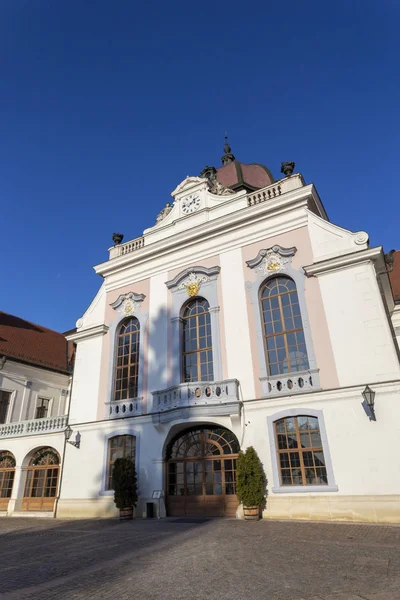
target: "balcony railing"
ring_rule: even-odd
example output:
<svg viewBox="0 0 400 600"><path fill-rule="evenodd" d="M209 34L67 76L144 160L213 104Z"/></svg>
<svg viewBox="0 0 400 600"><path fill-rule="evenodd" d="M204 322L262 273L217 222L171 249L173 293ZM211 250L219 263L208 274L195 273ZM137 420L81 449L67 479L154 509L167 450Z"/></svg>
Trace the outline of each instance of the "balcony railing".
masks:
<svg viewBox="0 0 400 600"><path fill-rule="evenodd" d="M239 395L238 388L239 382L235 379L221 381L184 383L159 391L153 392L153 412L162 412L177 408L224 404L239 401Z"/></svg>
<svg viewBox="0 0 400 600"><path fill-rule="evenodd" d="M110 419L121 418L135 416L142 414L141 408L142 400L137 398L138 399L123 401L111 402L107 403L108 409L108 415Z"/></svg>
<svg viewBox="0 0 400 600"><path fill-rule="evenodd" d="M16 422L9 423L0 425L0 438L14 437L18 437L30 435L35 435L45 433L51 433L61 431L66 428L67 424L68 418L65 414L65 416L53 417Z"/></svg>
<svg viewBox="0 0 400 600"><path fill-rule="evenodd" d="M312 371L308 371L293 373L286 375L280 375L266 378L267 384L267 396L286 395L309 392L319 388L318 370L314 370Z"/></svg>

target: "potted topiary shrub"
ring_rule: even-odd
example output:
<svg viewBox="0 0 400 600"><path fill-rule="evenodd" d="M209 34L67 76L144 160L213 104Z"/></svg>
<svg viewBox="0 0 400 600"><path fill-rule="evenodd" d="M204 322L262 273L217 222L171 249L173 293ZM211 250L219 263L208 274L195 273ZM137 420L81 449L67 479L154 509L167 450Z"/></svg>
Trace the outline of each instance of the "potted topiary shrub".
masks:
<svg viewBox="0 0 400 600"><path fill-rule="evenodd" d="M114 491L114 501L116 506L120 511L120 520L133 519L133 510L137 503L138 498L136 473L134 463L130 460L126 458L117 458L114 463L112 476Z"/></svg>
<svg viewBox="0 0 400 600"><path fill-rule="evenodd" d="M245 452L240 451L237 462L236 483L236 490L239 501L243 504L244 516L245 520L259 520L260 516L260 509L264 501L265 496L266 478L259 458L254 448L250 446Z"/></svg>

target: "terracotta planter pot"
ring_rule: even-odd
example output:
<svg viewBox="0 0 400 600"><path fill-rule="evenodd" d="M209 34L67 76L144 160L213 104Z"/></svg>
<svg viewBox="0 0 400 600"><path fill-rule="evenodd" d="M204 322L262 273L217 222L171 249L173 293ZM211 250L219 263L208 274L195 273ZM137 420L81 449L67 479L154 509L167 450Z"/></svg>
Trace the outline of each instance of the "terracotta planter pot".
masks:
<svg viewBox="0 0 400 600"><path fill-rule="evenodd" d="M133 507L130 507L126 508L120 509L120 520L132 520L133 518Z"/></svg>
<svg viewBox="0 0 400 600"><path fill-rule="evenodd" d="M260 518L260 508L257 506L244 506L243 508L245 521L246 520L259 520Z"/></svg>

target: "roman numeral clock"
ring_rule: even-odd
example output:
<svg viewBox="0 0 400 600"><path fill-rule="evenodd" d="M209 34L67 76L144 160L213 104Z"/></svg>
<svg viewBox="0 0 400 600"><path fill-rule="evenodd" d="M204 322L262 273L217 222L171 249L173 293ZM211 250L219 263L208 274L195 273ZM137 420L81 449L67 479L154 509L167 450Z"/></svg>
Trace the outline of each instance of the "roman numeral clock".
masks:
<svg viewBox="0 0 400 600"><path fill-rule="evenodd" d="M183 198L182 201L181 207L182 209L182 213L186 215L190 214L194 212L200 208L201 202L200 195L197 193L193 193Z"/></svg>

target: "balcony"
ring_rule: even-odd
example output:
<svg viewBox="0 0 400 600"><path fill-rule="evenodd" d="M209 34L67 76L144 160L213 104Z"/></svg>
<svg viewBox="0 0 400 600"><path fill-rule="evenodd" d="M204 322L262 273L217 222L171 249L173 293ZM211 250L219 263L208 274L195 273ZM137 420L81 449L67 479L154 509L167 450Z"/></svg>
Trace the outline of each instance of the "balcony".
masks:
<svg viewBox="0 0 400 600"><path fill-rule="evenodd" d="M160 420L165 421L177 418L173 415L168 416L168 412L186 409L186 414L189 410L195 414L203 414L228 415L239 410L239 383L237 379L208 382L204 382L182 383L164 390L153 392L153 404L152 413L157 413L161 415Z"/></svg>
<svg viewBox="0 0 400 600"><path fill-rule="evenodd" d="M122 401L115 401L107 403L108 411L108 417L111 419L121 418L135 416L142 414L141 408L142 400L140 397L135 399Z"/></svg>
<svg viewBox="0 0 400 600"><path fill-rule="evenodd" d="M25 421L15 422L0 425L0 439L14 437L18 437L51 433L63 431L67 425L68 418L65 414L64 416L35 419Z"/></svg>

